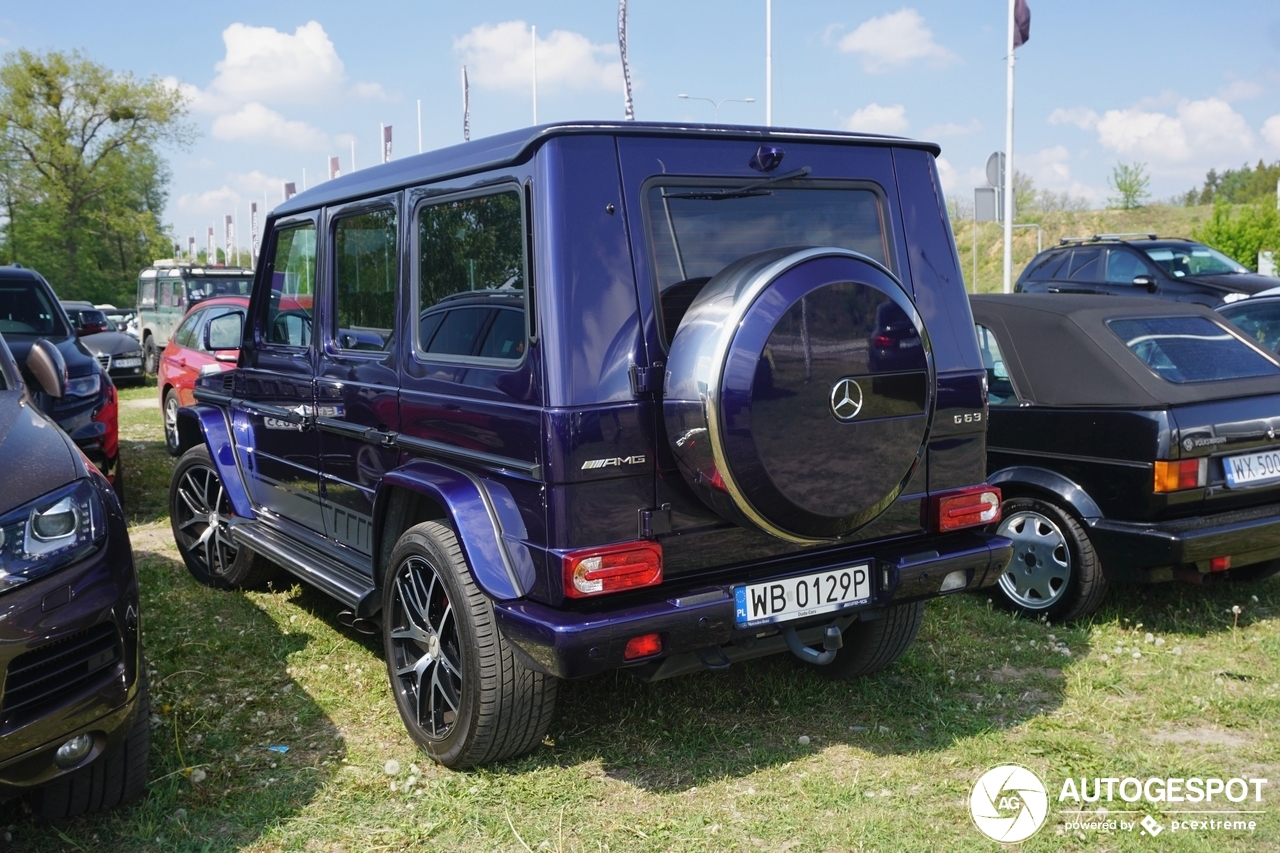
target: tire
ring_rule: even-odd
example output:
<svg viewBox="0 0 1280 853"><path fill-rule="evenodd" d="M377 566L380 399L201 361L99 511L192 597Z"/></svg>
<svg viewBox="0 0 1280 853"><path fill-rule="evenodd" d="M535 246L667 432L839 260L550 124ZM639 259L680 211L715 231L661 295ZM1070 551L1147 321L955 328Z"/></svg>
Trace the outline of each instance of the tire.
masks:
<svg viewBox="0 0 1280 853"><path fill-rule="evenodd" d="M143 347L144 357L143 355L144 376L155 376L158 371L158 352L151 336L147 336L144 342Z"/></svg>
<svg viewBox="0 0 1280 853"><path fill-rule="evenodd" d="M148 691L144 665L139 672L139 696L127 737L114 749L105 753L88 765L34 791L29 798L34 811L47 819L56 820L117 807L138 798L145 790L147 780L150 724Z"/></svg>
<svg viewBox="0 0 1280 853"><path fill-rule="evenodd" d="M411 737L430 758L451 769L473 767L523 754L535 748L545 735L554 709L558 683L555 678L524 668L498 630L491 602L476 586L453 532L443 524L424 521L405 532L395 546L383 576L383 637L389 676L399 712Z"/></svg>
<svg viewBox="0 0 1280 853"><path fill-rule="evenodd" d="M845 681L875 673L892 665L906 652L917 636L924 615L925 601L917 601L890 607L880 619L853 622L843 633L843 645L832 662L825 665L803 664L817 675L832 680Z"/></svg>
<svg viewBox="0 0 1280 853"><path fill-rule="evenodd" d="M1010 498L1002 503L1002 519L996 526L996 532L1015 541L1015 554L1009 568L999 581L997 600L1009 609L1033 617L1044 617L1053 622L1067 622L1085 617L1096 611L1104 599L1108 585L1101 563L1083 527L1069 514L1054 504L1034 498Z"/></svg>
<svg viewBox="0 0 1280 853"><path fill-rule="evenodd" d="M175 389L170 388L165 393L162 406L162 412L167 452L172 456L179 456L181 452L177 424L177 413L181 405Z"/></svg>
<svg viewBox="0 0 1280 853"><path fill-rule="evenodd" d="M278 567L269 560L234 542L231 536L228 521L233 512L207 448L202 445L193 448L183 455L177 464L171 479L169 505L172 530L179 552L192 576L201 583L217 589L256 589L264 587L277 573Z"/></svg>

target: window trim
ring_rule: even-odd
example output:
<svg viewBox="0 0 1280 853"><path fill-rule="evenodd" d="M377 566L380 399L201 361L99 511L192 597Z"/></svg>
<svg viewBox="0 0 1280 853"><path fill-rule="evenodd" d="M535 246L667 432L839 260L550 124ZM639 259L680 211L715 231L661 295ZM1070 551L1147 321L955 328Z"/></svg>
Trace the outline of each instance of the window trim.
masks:
<svg viewBox="0 0 1280 853"><path fill-rule="evenodd" d="M1200 318L1219 328L1257 354L1280 371L1280 355L1266 350L1244 335L1241 330L1225 318L1193 314L1146 314L1138 316L1124 316L1105 318L1103 324L1107 330L1120 344L1124 350L1146 370L1163 381L1176 387L1197 385L1209 382L1231 382L1270 377L1274 378L1277 374L1256 374L1251 376L1188 380L1178 382L1162 375L1131 348L1123 335L1112 327L1112 323L1118 321Z"/></svg>
<svg viewBox="0 0 1280 853"><path fill-rule="evenodd" d="M270 303L269 293L274 266L274 258L279 235L284 231L310 224L316 232L316 264L317 280L324 254L321 243L320 209L275 220L270 223L269 239L264 241L264 250L259 256L259 267L255 274L254 287L250 297L252 305L254 293L259 294L257 316L252 317L253 329L253 342L255 349L276 350L297 353L308 352L316 346L316 294L313 290L311 342L305 346L295 346L269 341L263 332ZM267 291L267 298L261 298L261 291Z"/></svg>
<svg viewBox="0 0 1280 853"><path fill-rule="evenodd" d="M403 233L401 217L400 193L396 193L358 201L326 209L325 239L328 246L336 247L336 227L340 220L378 210L390 209L396 217L395 227L397 244L394 254L396 267L395 276L396 311L394 319L399 317L399 297L402 289ZM349 349L340 346L338 334L336 264L337 256L336 250L327 252L324 281L318 285L317 290L323 293L324 313L325 317L322 346L322 352L332 356L361 358L379 361L394 355L394 349L377 351ZM396 335L394 324L391 330L393 342Z"/></svg>
<svg viewBox="0 0 1280 853"><path fill-rule="evenodd" d="M651 176L642 182L640 188L640 203L648 281L659 343L664 354L669 352L674 333L669 337L663 327L661 303L662 289L658 281L655 242L650 225L650 191L656 186L727 188L739 187L751 178L744 176L681 175L665 173ZM805 177L774 183L770 188L807 190L818 189L846 189L870 191L876 197L876 206L881 224L881 236L886 268L896 277L900 278L899 267L894 249L895 245L891 212L888 206L888 195L881 185L871 180L816 178Z"/></svg>
<svg viewBox="0 0 1280 853"><path fill-rule="evenodd" d="M409 311L404 313L410 328L406 337L412 342L412 356L418 363L463 365L499 369L510 372L518 371L525 366L534 341L530 326L532 293L530 289L530 248L532 240L532 224L527 220L531 205L526 200L524 188L517 179L504 179L500 181L461 191L422 195L414 198L406 224L409 234L407 242L410 264ZM518 198L521 220L521 250L523 269L524 299L525 349L518 360L473 356L441 355L424 351L420 339L420 319L422 312L436 306L421 307L421 255L419 217L424 208L470 199L494 196L510 192Z"/></svg>

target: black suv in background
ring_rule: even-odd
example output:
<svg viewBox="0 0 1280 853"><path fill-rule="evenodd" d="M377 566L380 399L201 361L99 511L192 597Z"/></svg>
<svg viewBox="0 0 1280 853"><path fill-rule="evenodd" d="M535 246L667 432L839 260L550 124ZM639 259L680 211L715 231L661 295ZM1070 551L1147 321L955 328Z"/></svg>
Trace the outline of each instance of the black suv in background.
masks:
<svg viewBox="0 0 1280 853"><path fill-rule="evenodd" d="M1212 307L1246 298L1250 295L1280 285L1280 280L1256 274L1217 250L1186 239L1160 239L1154 234L1115 234L1063 239L1061 245L1040 253L1026 267L1016 283L1015 292L1044 293L1095 293L1129 296L1153 296L1174 301L1198 303Z"/></svg>

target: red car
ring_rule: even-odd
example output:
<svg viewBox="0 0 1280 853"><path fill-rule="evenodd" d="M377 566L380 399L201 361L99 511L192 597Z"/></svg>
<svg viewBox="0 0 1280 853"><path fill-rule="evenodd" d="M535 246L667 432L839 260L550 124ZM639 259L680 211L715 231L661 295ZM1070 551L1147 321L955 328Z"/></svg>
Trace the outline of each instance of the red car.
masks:
<svg viewBox="0 0 1280 853"><path fill-rule="evenodd" d="M164 421L167 447L171 454L178 455L177 418L178 408L194 404L193 389L197 377L205 373L218 372L235 368L238 358L238 351L221 351L217 355L205 349L205 330L211 320L230 313L239 313L243 321L249 299L242 296L225 296L203 300L190 308L161 354L157 374L157 384Z"/></svg>

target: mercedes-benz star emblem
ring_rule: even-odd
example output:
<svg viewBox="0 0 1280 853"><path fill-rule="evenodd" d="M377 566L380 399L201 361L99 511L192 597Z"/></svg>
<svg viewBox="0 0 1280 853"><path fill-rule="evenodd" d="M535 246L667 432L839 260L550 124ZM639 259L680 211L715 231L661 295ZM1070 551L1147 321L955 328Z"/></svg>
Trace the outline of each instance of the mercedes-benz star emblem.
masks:
<svg viewBox="0 0 1280 853"><path fill-rule="evenodd" d="M863 396L861 388L855 380L848 376L837 381L832 387L830 395L830 406L833 414L839 421L850 421L858 415L863 405Z"/></svg>

